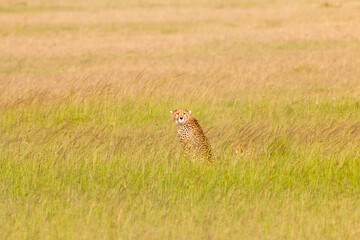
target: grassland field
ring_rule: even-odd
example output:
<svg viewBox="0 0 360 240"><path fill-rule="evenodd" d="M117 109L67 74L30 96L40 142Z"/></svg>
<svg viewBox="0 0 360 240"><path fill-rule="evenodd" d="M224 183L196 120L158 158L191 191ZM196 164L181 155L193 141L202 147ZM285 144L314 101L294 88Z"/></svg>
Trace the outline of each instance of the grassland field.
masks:
<svg viewBox="0 0 360 240"><path fill-rule="evenodd" d="M237 0L136 0L130 1L86 0L0 0L0 239L262 239L266 240L291 239L360 239L360 2L353 0L334 1L330 0ZM178 108L189 108L203 127L217 156L216 163L204 163L184 157L176 136L176 126L171 120L169 111Z"/></svg>

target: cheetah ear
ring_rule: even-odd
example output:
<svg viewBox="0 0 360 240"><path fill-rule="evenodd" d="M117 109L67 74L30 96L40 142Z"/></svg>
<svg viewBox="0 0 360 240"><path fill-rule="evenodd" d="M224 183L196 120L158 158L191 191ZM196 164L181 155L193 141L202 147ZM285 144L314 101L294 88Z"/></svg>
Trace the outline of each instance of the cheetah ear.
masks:
<svg viewBox="0 0 360 240"><path fill-rule="evenodd" d="M191 110L187 111L190 113L188 114L191 114Z"/></svg>

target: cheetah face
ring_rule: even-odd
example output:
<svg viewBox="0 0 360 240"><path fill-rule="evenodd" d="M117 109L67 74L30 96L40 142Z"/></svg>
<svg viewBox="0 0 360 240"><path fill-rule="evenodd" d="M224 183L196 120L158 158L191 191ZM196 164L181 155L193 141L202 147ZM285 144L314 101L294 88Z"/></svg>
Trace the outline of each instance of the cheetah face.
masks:
<svg viewBox="0 0 360 240"><path fill-rule="evenodd" d="M191 110L179 109L172 111L169 112L172 114L173 120L178 126L185 124L189 119L190 117Z"/></svg>

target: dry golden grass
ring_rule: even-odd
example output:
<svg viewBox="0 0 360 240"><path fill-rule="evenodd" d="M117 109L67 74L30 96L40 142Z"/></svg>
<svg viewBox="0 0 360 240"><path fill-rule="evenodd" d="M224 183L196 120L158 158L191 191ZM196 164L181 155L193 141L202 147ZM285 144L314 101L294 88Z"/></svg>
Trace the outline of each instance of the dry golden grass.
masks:
<svg viewBox="0 0 360 240"><path fill-rule="evenodd" d="M5 0L0 2L0 204L0 236L5 239L309 239L360 239L360 119L360 27L360 3L356 1L304 1L218 0L84 1ZM219 159L217 163L204 165L193 163L182 157L169 111L179 107L190 108L205 129Z"/></svg>

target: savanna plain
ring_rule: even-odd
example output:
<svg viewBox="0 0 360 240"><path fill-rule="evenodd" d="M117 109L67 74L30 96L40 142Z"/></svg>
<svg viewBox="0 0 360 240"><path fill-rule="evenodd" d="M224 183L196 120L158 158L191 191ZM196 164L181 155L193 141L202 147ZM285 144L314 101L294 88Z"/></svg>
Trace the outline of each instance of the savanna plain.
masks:
<svg viewBox="0 0 360 240"><path fill-rule="evenodd" d="M343 239L360 239L360 1L240 0L181 0L87 1L1 0L0 5L0 239ZM177 108L190 108L209 138L218 159L213 163L200 162L183 156L169 111Z"/></svg>

